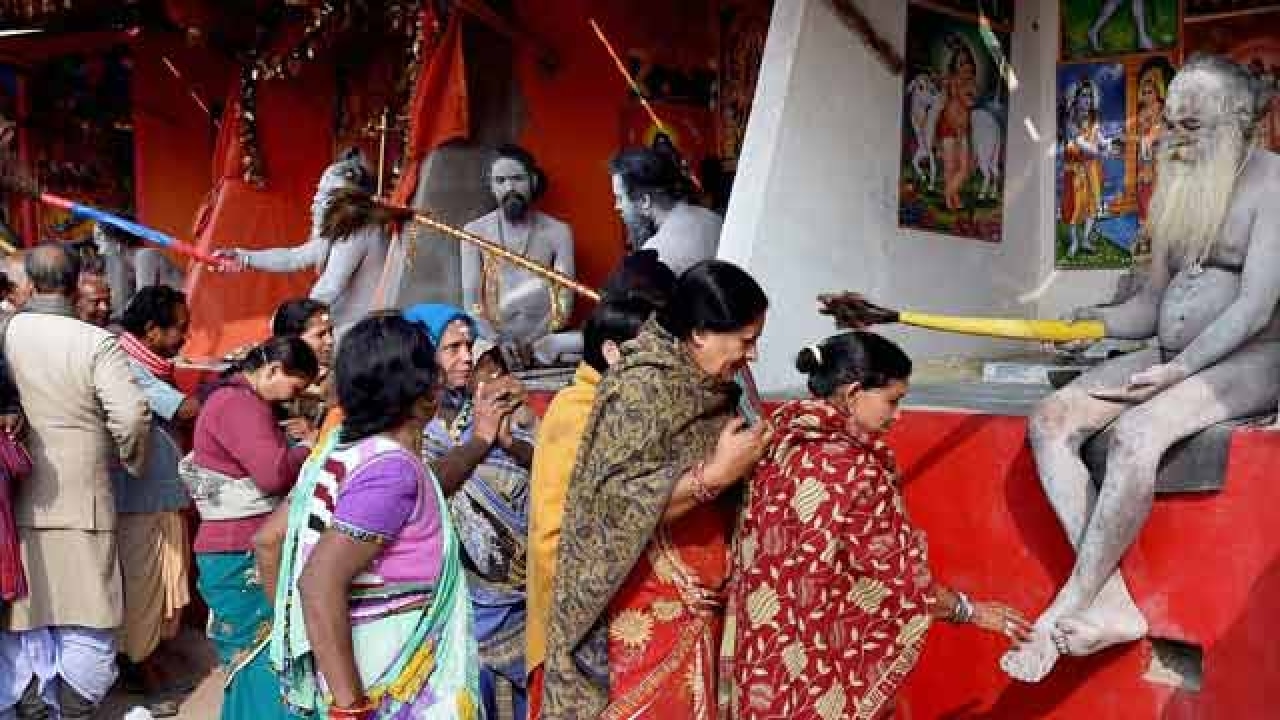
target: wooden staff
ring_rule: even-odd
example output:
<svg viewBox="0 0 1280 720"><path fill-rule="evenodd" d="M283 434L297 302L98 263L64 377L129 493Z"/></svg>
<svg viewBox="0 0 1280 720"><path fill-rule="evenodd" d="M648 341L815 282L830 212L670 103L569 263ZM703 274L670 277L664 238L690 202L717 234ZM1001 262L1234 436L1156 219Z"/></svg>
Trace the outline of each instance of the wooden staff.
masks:
<svg viewBox="0 0 1280 720"><path fill-rule="evenodd" d="M345 238L358 229L372 223L382 224L413 221L451 237L478 247L483 252L519 267L552 283L572 290L580 295L598 303L600 296L598 292L572 278L491 241L438 219L429 214L349 186L333 191L321 224L324 236L336 239Z"/></svg>
<svg viewBox="0 0 1280 720"><path fill-rule="evenodd" d="M653 123L662 134L672 139L672 134L650 103L642 88L627 68L598 23L592 17L589 22L594 32L607 51L617 69L639 100ZM702 184L693 173L684 168L686 175L696 191L700 193L704 190ZM677 157L680 162L684 165L684 157Z"/></svg>
<svg viewBox="0 0 1280 720"><path fill-rule="evenodd" d="M499 258L553 283L572 290L576 293L598 303L600 297L599 292L559 272L475 234L455 227L436 219L427 213L413 211L412 219L434 230L479 247L482 251ZM393 208L408 209L401 206L388 204Z"/></svg>

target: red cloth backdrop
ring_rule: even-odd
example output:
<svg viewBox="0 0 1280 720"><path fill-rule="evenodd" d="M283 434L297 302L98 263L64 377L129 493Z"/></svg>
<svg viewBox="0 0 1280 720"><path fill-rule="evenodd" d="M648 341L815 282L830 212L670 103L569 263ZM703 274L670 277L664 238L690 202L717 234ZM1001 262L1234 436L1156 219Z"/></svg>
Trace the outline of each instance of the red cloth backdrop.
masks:
<svg viewBox="0 0 1280 720"><path fill-rule="evenodd" d="M467 138L469 130L469 107L461 27L463 13L455 9L450 15L444 32L434 45L430 37L436 19L429 2L423 12L422 67L419 74L410 108L409 142L402 173L391 198L397 203L410 204L416 190L421 162L437 147L452 140Z"/></svg>
<svg viewBox="0 0 1280 720"><path fill-rule="evenodd" d="M208 107L210 102L220 98L234 72L234 65L219 54L203 47L191 47L176 33L148 33L144 40L133 45L133 96L135 201L139 222L189 242L192 235L192 219L214 185L210 173L216 139L216 129L208 112L197 102L196 96ZM184 269L188 263L186 257L174 253L169 256ZM177 71L177 77L165 61Z"/></svg>
<svg viewBox="0 0 1280 720"><path fill-rule="evenodd" d="M333 100L336 92L333 69L323 62L307 63L297 79L260 81L257 93L257 129L267 181L262 190L243 182L236 103L229 101L214 154L214 188L196 232L197 245L207 251L231 247L257 249L298 245L307 239L310 228L310 206L320 174L333 158ZM312 272L281 274L250 272L233 275L214 273L202 268L191 273L188 282L192 308L192 333L183 354L194 359L217 357L234 348L266 337L271 313L283 300L306 295L316 276ZM238 98L238 81L233 81L228 98Z"/></svg>

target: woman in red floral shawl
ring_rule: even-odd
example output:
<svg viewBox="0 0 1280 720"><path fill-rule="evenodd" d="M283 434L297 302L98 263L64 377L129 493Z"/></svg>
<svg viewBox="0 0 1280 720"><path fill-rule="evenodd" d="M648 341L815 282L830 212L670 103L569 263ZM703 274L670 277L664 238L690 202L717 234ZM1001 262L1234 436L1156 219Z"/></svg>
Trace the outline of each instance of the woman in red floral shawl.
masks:
<svg viewBox="0 0 1280 720"><path fill-rule="evenodd" d="M930 577L924 533L913 527L904 509L893 453L880 437L896 418L912 367L909 358L893 343L872 333L850 331L803 350L796 361L815 399L787 402L773 414L775 435L753 478L738 549L734 592L737 610L734 716L740 719L879 719L891 714L895 693L917 659L923 639L932 619L973 624L1016 640L1025 638L1030 626L1018 612L997 603L973 602L962 592L941 586Z"/></svg>

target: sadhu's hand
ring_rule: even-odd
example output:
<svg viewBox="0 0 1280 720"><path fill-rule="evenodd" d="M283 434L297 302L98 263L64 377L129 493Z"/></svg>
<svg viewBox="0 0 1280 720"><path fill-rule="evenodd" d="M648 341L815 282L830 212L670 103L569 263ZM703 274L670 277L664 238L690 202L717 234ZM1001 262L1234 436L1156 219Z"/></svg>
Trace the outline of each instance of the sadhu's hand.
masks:
<svg viewBox="0 0 1280 720"><path fill-rule="evenodd" d="M973 624L983 629L1006 637L1016 644L1022 643L1030 639L1032 629L1031 625L1020 612L1001 603L986 601L976 601L974 607Z"/></svg>

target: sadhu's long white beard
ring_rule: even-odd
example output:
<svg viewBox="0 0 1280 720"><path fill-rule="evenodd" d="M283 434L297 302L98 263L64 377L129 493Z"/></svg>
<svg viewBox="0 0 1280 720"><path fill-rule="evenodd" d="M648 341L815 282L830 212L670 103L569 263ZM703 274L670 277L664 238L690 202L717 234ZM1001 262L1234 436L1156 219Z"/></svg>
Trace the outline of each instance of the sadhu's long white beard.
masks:
<svg viewBox="0 0 1280 720"><path fill-rule="evenodd" d="M1204 262L1210 255L1231 205L1235 183L1246 148L1244 138L1238 129L1227 126L1219 131L1210 151L1202 160L1193 163L1172 159L1176 151L1162 143L1157 156L1157 178L1147 221L1147 229L1153 242L1166 244L1173 258L1183 257L1187 264Z"/></svg>

